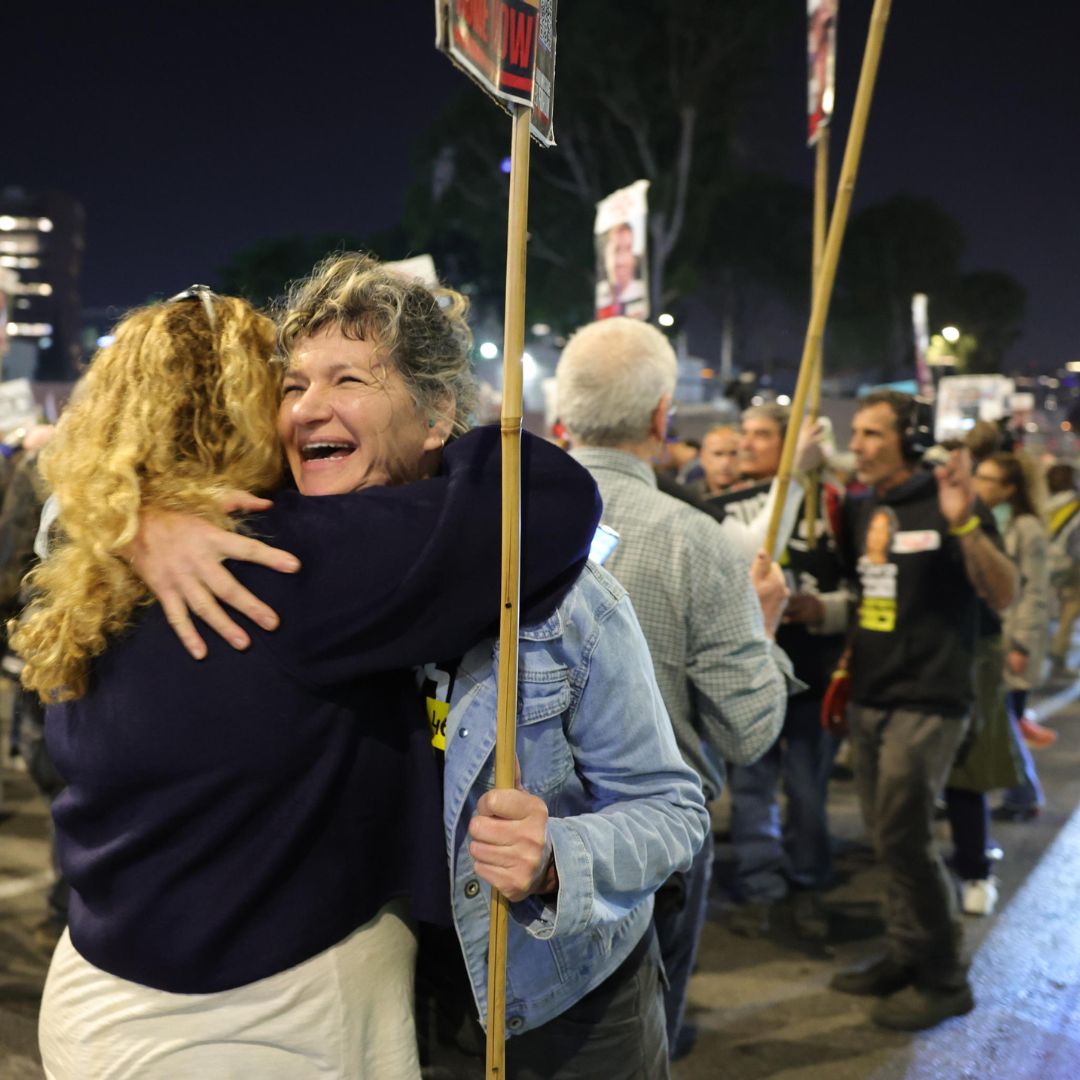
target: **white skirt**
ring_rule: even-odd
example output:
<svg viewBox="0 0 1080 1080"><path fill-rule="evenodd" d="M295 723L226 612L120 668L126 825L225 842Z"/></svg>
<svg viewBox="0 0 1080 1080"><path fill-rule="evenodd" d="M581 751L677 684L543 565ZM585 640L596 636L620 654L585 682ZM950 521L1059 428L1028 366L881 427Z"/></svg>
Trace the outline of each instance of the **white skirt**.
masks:
<svg viewBox="0 0 1080 1080"><path fill-rule="evenodd" d="M345 1080L419 1080L413 997L416 942L403 901L393 901L343 941L298 966L236 989L201 995L173 994L136 984L101 971L80 956L65 931L54 953L44 991L39 1022L39 1042L47 1078L54 1080L301 1080L318 1077Z"/></svg>

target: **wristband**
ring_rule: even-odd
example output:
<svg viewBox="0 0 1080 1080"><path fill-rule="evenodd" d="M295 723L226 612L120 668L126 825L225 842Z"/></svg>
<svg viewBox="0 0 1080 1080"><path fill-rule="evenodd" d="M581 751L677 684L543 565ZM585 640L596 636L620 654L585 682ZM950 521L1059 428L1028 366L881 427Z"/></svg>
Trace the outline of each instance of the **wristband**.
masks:
<svg viewBox="0 0 1080 1080"><path fill-rule="evenodd" d="M966 522L959 526L949 528L949 535L956 537L962 537L972 532L981 525L978 515L972 514Z"/></svg>

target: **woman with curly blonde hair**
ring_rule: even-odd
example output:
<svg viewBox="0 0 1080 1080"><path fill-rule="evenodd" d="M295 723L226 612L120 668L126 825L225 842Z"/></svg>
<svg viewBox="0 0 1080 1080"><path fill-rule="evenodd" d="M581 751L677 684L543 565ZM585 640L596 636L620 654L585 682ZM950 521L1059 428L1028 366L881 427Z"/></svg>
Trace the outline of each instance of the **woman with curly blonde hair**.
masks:
<svg viewBox="0 0 1080 1080"><path fill-rule="evenodd" d="M27 659L22 682L48 700L65 700L85 693L88 660L104 649L106 638L127 626L136 605L152 599L146 587L116 555L134 541L143 504L204 514L224 528L237 527L224 510L223 496L230 488L265 493L279 486L284 466L272 419L280 396L281 370L270 362L275 340L275 325L240 300L218 296L213 309L222 329L215 342L207 316L196 303L170 303L133 311L117 328L114 342L98 354L64 416L63 435L41 457L42 477L64 510L65 541L33 574L33 587L45 597L17 629L12 642Z"/></svg>
<svg viewBox="0 0 1080 1080"><path fill-rule="evenodd" d="M356 431L364 446L303 447L306 464L331 471L353 454L368 472L426 481L316 500L281 490L273 500L240 499L250 517L236 523L224 511L230 488L272 491L284 469L273 422L283 384L272 324L244 303L198 288L131 314L94 361L42 462L58 502L59 544L33 576L34 599L12 641L26 662L24 681L47 699L46 741L67 787L53 805L60 865L72 888L69 926L54 954L41 1005L40 1043L47 1076L55 1078L373 1077L414 1080L419 1076L412 1013L413 918L446 917L431 901L445 877L437 777L421 700L407 668L435 656L462 654L497 619L501 506L497 434L467 434L429 463L456 411L453 390L438 396L440 417L423 413L387 370L379 387L340 372L334 385L351 390L356 411L384 426ZM132 572L126 559L139 551L139 508L202 515L227 527L235 551L280 568L297 561L270 553L252 534L298 555L298 572L283 576L246 564L235 571L244 586L258 585L283 617L274 634L248 623L246 651L216 650L199 663L177 645L166 614ZM596 519L596 491L586 473L555 449L529 442L525 510L559 525L541 533L524 568L523 595L548 612L566 590L565 576L583 561ZM449 343L461 330L430 295L408 318L427 323L431 339ZM455 618L428 619L433 606ZM453 542L467 528L470 546Z"/></svg>

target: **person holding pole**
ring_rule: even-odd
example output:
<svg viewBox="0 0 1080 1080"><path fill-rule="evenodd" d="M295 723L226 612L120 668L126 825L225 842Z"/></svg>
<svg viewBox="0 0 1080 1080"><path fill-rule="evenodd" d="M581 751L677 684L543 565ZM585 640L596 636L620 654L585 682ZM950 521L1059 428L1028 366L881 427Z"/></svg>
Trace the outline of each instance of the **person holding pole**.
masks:
<svg viewBox="0 0 1080 1080"><path fill-rule="evenodd" d="M738 903L729 926L735 933L752 938L767 933L777 905L789 898L795 931L810 940L824 939L829 931L820 893L832 882L832 863L827 814L828 782L837 742L819 723L820 705L832 669L843 648L849 593L843 588L830 515L819 501L812 543L801 512L798 532L789 539L781 558L792 592L777 638L807 688L788 700L782 732L759 761L735 766L729 775L732 802L731 833L735 862L733 890ZM749 408L743 412L742 470L756 484L774 480L791 411L784 405L768 404ZM786 820L782 824L779 790L782 781L786 796Z"/></svg>
<svg viewBox="0 0 1080 1080"><path fill-rule="evenodd" d="M491 790L498 652L491 638L481 635L457 656L431 655L420 670L418 700L426 699L434 754L443 770L443 820L430 825L445 836L449 863L447 906L454 926L424 931L418 975L421 1029L426 1060L438 1063L469 1039L465 1068L482 1074L483 1045L475 1015L486 1021L486 973L489 887L495 884L510 900L507 1015L509 1075L540 1063L550 1076L664 1077L668 1068L659 955L651 925L653 893L672 873L688 867L704 840L709 823L698 778L679 754L640 629L625 591L603 569L593 566L564 579L564 601L542 622L525 620L519 640L518 790ZM282 322L282 339L291 359L284 410L321 455L296 474L301 493L331 495L351 490L350 444L337 424L340 364L362 341L342 337L341 327L364 327L368 294L355 288L357 257L345 255L326 264L294 288ZM206 621L231 641L239 627L203 593L206 588L247 614L266 607L222 577L219 562L227 543L210 526L169 520L165 539L173 555L140 569L168 601L175 624L197 650L181 599L198 603ZM400 410L378 429L356 431L352 441L394 440ZM460 612L436 607L422 616L426 621L454 623ZM433 1012L434 1037L426 1040L424 1018ZM472 541L466 529L454 541L466 551ZM525 542L538 525L526 516ZM381 277L380 292L399 290Z"/></svg>
<svg viewBox="0 0 1080 1080"><path fill-rule="evenodd" d="M708 800L720 796L724 772L717 759L745 764L759 756L774 741L784 712L790 663L771 642L788 594L778 567L760 554L748 574L745 556L730 535L731 521L720 524L659 490L650 463L662 449L677 373L676 357L666 337L654 327L623 317L593 323L577 331L564 349L556 370L557 401L572 442L572 455L595 476L605 502L605 522L620 532L621 542L606 564L634 600L683 757L700 775ZM685 1053L692 1036L682 1028L687 988L705 918L714 846L710 833L688 872L679 874L658 894L655 918L668 984L665 999L668 1039L673 1058Z"/></svg>
<svg viewBox="0 0 1080 1080"><path fill-rule="evenodd" d="M840 541L841 555L850 578L858 583L858 605L847 649L839 662L825 706L826 720L839 721L836 686L850 679L849 721L856 784L867 828L886 873L887 952L870 965L836 974L831 985L842 992L882 997L870 1015L879 1026L917 1031L973 1009L954 891L932 834L934 807L963 738L974 699L972 673L980 596L997 611L1011 604L1017 588L1016 570L983 529L993 527L989 512L977 502L967 449L956 450L932 473L920 470L919 459L929 444L929 426L920 420L915 398L886 389L861 398L853 423L851 445L859 480L872 489L868 496L847 501Z"/></svg>

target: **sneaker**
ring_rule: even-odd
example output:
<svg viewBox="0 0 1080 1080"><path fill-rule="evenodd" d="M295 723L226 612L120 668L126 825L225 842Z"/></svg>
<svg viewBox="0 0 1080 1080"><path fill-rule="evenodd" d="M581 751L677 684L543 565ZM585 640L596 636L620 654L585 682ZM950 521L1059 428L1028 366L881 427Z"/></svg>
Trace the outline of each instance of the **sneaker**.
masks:
<svg viewBox="0 0 1080 1080"><path fill-rule="evenodd" d="M984 879L963 882L961 891L962 895L961 903L962 909L965 914L976 916L987 916L993 913L998 899L998 882L995 877L991 876Z"/></svg>
<svg viewBox="0 0 1080 1080"><path fill-rule="evenodd" d="M888 953L869 964L839 972L830 981L830 987L840 992L863 996L883 996L895 993L914 982L916 973L915 968L897 961Z"/></svg>
<svg viewBox="0 0 1080 1080"><path fill-rule="evenodd" d="M911 985L875 1004L871 1012L871 1019L880 1026L898 1031L918 1031L935 1026L947 1019L967 1014L974 1009L975 1003L970 986L966 982L959 988L923 987Z"/></svg>
<svg viewBox="0 0 1080 1080"><path fill-rule="evenodd" d="M1026 710L1017 725L1026 744L1031 748L1036 749L1044 748L1054 744L1059 737L1056 732L1038 723L1035 718L1035 713L1031 710Z"/></svg>

